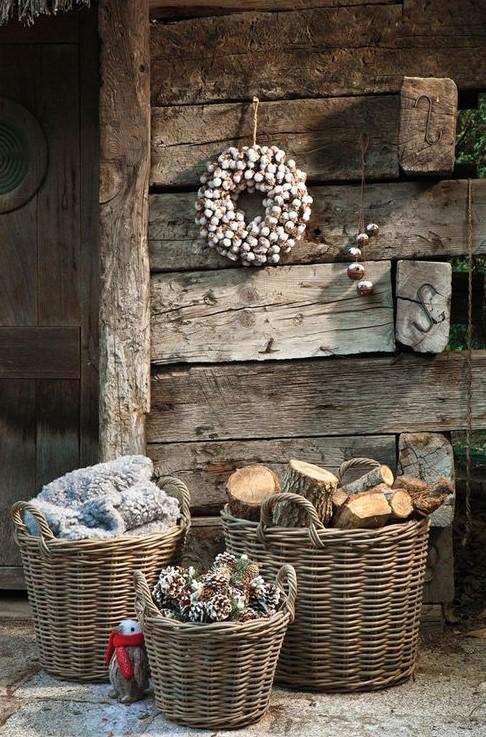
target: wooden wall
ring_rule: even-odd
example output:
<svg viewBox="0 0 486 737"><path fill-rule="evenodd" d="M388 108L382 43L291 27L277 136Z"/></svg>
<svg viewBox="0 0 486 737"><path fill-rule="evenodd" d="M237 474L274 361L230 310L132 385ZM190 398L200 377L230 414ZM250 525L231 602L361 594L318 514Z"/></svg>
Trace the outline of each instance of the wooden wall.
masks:
<svg viewBox="0 0 486 737"><path fill-rule="evenodd" d="M428 177L405 173L400 164L400 93L403 77L449 77L456 82L460 96L486 88L486 6L472 0L394 1L326 0L278 4L284 12L269 12L277 3L255 0L250 3L195 1L189 11L179 1L153 2L155 15L162 19L151 27L152 154L149 235L152 281L152 406L147 425L148 451L163 472L174 473L190 483L196 515L215 515L224 499L224 481L234 467L257 460L279 469L293 455L334 468L351 455L370 455L396 467L399 436L406 432L446 432L466 426L465 362L462 353L420 354L397 344L395 334L396 298L396 262L401 259L437 261L465 253L467 182L454 174ZM241 268L202 248L193 222L195 191L205 160L235 142L239 146L250 141L252 122L249 102L254 94L260 97L259 142L282 144L308 172L314 203L307 234L281 267L259 271ZM366 203L369 218L380 225L380 236L367 247L368 271L378 287L372 297L362 300L344 274L345 251L357 230L361 133L369 137ZM485 351L473 353L474 428L486 427ZM486 181L473 181L474 253L486 253ZM463 312L463 296L453 295L453 313ZM212 525L207 519L198 525L206 530Z"/></svg>

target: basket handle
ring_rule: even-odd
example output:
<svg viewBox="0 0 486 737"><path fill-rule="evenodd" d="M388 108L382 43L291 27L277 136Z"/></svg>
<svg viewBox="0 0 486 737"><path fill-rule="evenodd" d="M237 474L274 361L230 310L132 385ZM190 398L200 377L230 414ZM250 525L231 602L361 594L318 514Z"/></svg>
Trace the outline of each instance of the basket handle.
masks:
<svg viewBox="0 0 486 737"><path fill-rule="evenodd" d="M342 463L338 471L338 479L340 484L342 484L345 476L348 471L353 468L357 467L361 467L370 469L375 468L380 466L379 462L375 460L370 458L359 457L357 458L353 458Z"/></svg>
<svg viewBox="0 0 486 737"><path fill-rule="evenodd" d="M175 477L167 475L169 476L164 476L157 479L157 485L165 491L167 491L165 487L170 486L174 487L178 499L181 505L181 516L184 527L189 528L191 523L191 512L190 508L191 504L191 496L187 485L181 480Z"/></svg>
<svg viewBox="0 0 486 737"><path fill-rule="evenodd" d="M301 495L292 493L276 493L265 499L261 506L260 521L256 533L257 538L265 547L267 544L265 533L266 528L272 524L273 518L273 511L276 504L286 501L297 504L307 512L309 517L309 522L308 531L310 540L314 547L319 548L325 547L319 536L317 530L325 528L319 517L313 504L307 499Z"/></svg>
<svg viewBox="0 0 486 737"><path fill-rule="evenodd" d="M159 611L154 604L152 598L145 574L141 570L137 570L133 573L135 589L135 608L139 622L144 628L144 619L147 613L150 616L157 616Z"/></svg>
<svg viewBox="0 0 486 737"><path fill-rule="evenodd" d="M44 553L49 553L48 542L55 539L55 536L48 524L47 520L41 511L31 503L23 501L17 501L12 505L10 514L14 527L14 535L16 543L19 545L19 541L18 537L19 533L30 534L24 522L23 515L27 512L33 516L38 525L40 531L39 544Z"/></svg>
<svg viewBox="0 0 486 737"><path fill-rule="evenodd" d="M290 623L294 622L295 614L295 605L297 594L297 578L295 568L289 564L283 564L279 571L276 578L276 585L277 587L285 597L285 608L290 616Z"/></svg>

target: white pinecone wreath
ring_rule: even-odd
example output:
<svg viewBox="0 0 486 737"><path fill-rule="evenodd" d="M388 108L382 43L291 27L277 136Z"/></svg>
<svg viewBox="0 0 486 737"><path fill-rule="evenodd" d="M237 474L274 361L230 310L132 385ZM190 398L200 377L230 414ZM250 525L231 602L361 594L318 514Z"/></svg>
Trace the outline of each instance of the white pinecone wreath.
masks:
<svg viewBox="0 0 486 737"><path fill-rule="evenodd" d="M290 252L298 239L302 237L311 213L312 198L307 192L305 172L298 169L293 159L286 159L286 152L276 146L262 146L254 144L240 148L231 147L219 155L216 161L207 163L207 174L201 175L201 183L196 202L196 224L200 226L200 236L206 240L207 245L233 261L239 261L245 266L277 265L280 261L282 254ZM257 216L248 223L245 219L245 212L238 208L238 197L245 190L250 193L257 191L263 194L264 217Z"/></svg>

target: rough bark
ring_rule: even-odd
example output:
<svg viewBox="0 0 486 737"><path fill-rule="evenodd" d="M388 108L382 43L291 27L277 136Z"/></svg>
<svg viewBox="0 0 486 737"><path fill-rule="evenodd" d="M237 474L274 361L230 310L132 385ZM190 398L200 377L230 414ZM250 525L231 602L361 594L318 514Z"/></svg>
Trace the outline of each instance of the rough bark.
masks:
<svg viewBox="0 0 486 737"><path fill-rule="evenodd" d="M261 465L251 465L238 469L229 477L226 486L229 510L234 517L256 521L260 519L260 511L262 502L268 497L280 491L280 483L276 474L270 469Z"/></svg>
<svg viewBox="0 0 486 737"><path fill-rule="evenodd" d="M286 474L282 483L282 492L300 494L313 504L321 521L325 524L329 521L332 515L332 496L338 485L338 480L332 473L320 467L299 460L291 459L288 464ZM309 525L309 517L305 510L292 503L283 502L275 506L273 521L275 525L286 527L303 527Z"/></svg>
<svg viewBox="0 0 486 737"><path fill-rule="evenodd" d="M371 490L352 495L348 500L341 508L334 522L335 527L343 529L374 528L372 529L383 527L388 521L392 513L392 509L383 492L379 490Z"/></svg>
<svg viewBox="0 0 486 737"><path fill-rule="evenodd" d="M389 467L382 464L372 469L357 479L347 484L344 484L343 487L347 494L350 495L365 491L381 484L389 486L393 484L394 478L393 473Z"/></svg>
<svg viewBox="0 0 486 737"><path fill-rule="evenodd" d="M405 490L411 497L414 509L418 516L424 517L430 515L442 505L453 491L453 486L451 481L445 478L442 478L432 484L427 484L423 481L406 476L398 476L394 484L395 489Z"/></svg>
<svg viewBox="0 0 486 737"><path fill-rule="evenodd" d="M100 100L100 251L102 284L100 306L100 457L105 460L127 453L143 453L145 449L144 419L150 404L149 270L147 240L150 139L149 18L148 0L121 2L114 0L99 0L99 30L101 41L100 66L101 83Z"/></svg>

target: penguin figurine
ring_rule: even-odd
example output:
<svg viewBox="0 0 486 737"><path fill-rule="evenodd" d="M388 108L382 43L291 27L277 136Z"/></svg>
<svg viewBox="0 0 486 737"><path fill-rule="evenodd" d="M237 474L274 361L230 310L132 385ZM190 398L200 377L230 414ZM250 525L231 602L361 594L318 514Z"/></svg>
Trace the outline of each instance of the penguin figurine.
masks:
<svg viewBox="0 0 486 737"><path fill-rule="evenodd" d="M113 688L109 695L113 698L117 698L122 703L130 703L143 699L149 684L149 667L142 629L138 621L131 619L126 619L121 621L117 628L111 632L105 653L105 662L109 667L109 678Z"/></svg>

